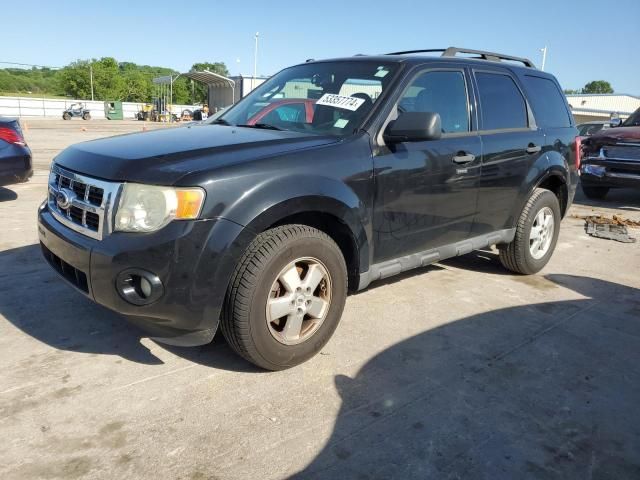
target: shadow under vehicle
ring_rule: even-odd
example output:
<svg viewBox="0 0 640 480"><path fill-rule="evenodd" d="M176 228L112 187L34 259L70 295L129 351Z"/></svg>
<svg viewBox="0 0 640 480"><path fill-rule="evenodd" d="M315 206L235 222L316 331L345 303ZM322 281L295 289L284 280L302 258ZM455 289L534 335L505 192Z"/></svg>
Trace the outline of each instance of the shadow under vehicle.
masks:
<svg viewBox="0 0 640 480"><path fill-rule="evenodd" d="M367 362L353 378L338 375L334 382L343 402L330 437L320 454L302 471L290 477L295 480L346 479L372 480L463 479L488 480L539 479L590 479L603 480L640 478L640 326L640 290L594 278L565 275L546 275L542 281L572 290L584 298L513 307L467 317L425 332L390 347ZM483 270L499 269L499 265L477 259Z"/></svg>

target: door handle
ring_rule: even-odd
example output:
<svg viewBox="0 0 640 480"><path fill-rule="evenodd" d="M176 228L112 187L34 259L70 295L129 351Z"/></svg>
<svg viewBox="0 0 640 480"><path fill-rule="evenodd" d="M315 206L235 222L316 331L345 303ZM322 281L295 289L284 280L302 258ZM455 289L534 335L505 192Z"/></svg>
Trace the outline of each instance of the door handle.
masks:
<svg viewBox="0 0 640 480"><path fill-rule="evenodd" d="M531 143L530 143L526 149L526 152L530 154L537 153L541 151L541 146L536 146L535 144Z"/></svg>
<svg viewBox="0 0 640 480"><path fill-rule="evenodd" d="M475 155L468 153L463 152L459 152L457 155L452 158L452 161L457 164L464 164L472 162L475 160Z"/></svg>

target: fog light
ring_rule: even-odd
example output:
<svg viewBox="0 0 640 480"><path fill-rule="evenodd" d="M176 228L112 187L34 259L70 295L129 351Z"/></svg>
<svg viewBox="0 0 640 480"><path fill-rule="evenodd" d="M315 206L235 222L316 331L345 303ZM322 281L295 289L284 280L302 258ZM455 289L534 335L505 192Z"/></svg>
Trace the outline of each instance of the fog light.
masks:
<svg viewBox="0 0 640 480"><path fill-rule="evenodd" d="M150 304L156 301L163 295L164 291L163 285L160 279L154 273L139 269L127 269L120 273L116 280L116 288L120 296L126 301L134 305L141 306Z"/></svg>

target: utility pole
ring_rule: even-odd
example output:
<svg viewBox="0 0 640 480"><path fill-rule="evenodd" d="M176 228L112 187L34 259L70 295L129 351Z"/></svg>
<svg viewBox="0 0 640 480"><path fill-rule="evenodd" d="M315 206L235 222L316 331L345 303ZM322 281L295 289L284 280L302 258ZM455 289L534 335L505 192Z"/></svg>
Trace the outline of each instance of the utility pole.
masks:
<svg viewBox="0 0 640 480"><path fill-rule="evenodd" d="M540 49L540 50L542 53L542 61L541 70L544 71L545 69L546 60L547 54L547 50L548 50L547 46L543 46L545 47Z"/></svg>
<svg viewBox="0 0 640 480"><path fill-rule="evenodd" d="M93 75L92 64L89 65L90 73L90 77L91 95L91 100L94 101L94 94L93 79Z"/></svg>
<svg viewBox="0 0 640 480"><path fill-rule="evenodd" d="M255 37L254 61L254 71L252 81L252 91L255 87L255 81L257 74L257 62L258 48L259 32L256 32Z"/></svg>

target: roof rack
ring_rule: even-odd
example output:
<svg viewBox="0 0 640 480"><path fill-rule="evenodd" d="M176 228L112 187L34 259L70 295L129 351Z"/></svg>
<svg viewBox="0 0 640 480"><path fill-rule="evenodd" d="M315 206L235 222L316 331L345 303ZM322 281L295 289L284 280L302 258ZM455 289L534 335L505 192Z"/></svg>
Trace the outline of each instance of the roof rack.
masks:
<svg viewBox="0 0 640 480"><path fill-rule="evenodd" d="M442 57L455 57L459 54L466 54L477 55L477 57L469 57L498 62L505 60L523 63L526 67L532 68L536 68L533 62L526 58L507 55L492 52L454 47L450 47L445 49L425 49L405 51L388 53L387 55L401 55L417 53L427 53L442 52Z"/></svg>

